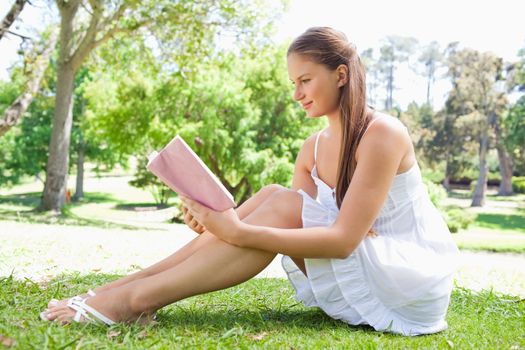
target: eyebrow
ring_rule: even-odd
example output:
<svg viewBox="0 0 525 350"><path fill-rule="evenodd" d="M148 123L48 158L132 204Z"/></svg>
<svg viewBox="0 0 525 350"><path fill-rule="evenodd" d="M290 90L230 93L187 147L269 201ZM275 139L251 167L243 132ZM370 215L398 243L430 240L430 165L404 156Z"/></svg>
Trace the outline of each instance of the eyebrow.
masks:
<svg viewBox="0 0 525 350"><path fill-rule="evenodd" d="M306 75L311 74L309 73L305 73L301 75L297 78L295 79L298 80L299 80ZM295 80L291 79L289 79L293 82Z"/></svg>

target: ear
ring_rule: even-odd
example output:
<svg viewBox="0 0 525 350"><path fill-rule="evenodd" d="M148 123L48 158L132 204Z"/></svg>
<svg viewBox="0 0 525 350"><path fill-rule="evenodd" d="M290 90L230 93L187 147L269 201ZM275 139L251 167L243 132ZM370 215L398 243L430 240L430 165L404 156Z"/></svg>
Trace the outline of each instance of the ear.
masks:
<svg viewBox="0 0 525 350"><path fill-rule="evenodd" d="M336 70L338 82L338 87L342 87L343 86L348 82L349 76L348 72L348 68L346 65L342 64L338 66Z"/></svg>

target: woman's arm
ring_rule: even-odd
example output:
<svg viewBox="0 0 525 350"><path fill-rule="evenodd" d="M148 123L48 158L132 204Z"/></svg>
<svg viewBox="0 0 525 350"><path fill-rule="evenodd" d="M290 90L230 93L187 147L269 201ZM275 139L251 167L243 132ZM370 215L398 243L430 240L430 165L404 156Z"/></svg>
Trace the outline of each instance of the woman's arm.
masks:
<svg viewBox="0 0 525 350"><path fill-rule="evenodd" d="M215 234L229 243L243 247L249 247L297 257L317 258L322 257L342 258L351 254L368 232L383 205L400 163L405 153L408 135L400 128L394 127L389 123L378 122L369 131L359 146L359 160L353 178L342 203L339 215L334 224L328 227L318 227L295 229L283 229L250 225L242 222L234 217L235 213L231 211L219 213L202 206L193 201L185 200L197 220Z"/></svg>

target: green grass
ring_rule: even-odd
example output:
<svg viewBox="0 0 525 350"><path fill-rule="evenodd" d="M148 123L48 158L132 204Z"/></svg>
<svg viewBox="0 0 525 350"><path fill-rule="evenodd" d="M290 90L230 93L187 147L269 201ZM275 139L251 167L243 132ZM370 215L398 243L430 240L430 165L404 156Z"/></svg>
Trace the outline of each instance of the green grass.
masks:
<svg viewBox="0 0 525 350"><path fill-rule="evenodd" d="M518 210L518 214L508 214L486 213L480 213L478 214L475 222L475 226L480 227L487 228L500 231L504 233L508 231L523 233L525 234L525 210L520 209L522 210Z"/></svg>
<svg viewBox="0 0 525 350"><path fill-rule="evenodd" d="M41 192L29 192L27 193L19 193L8 195L0 196L0 219L20 222L48 224L56 224L76 226L89 226L105 228L116 228L132 230L143 229L136 226L116 223L106 220L89 217L84 217L74 214L75 209L90 204L113 204L116 210L128 211L137 206L146 207L157 207L152 203L131 203L115 198L113 194L96 192L90 193L85 193L85 197L79 202L73 202L63 207L61 215L57 215L47 212L43 212L36 210L40 203Z"/></svg>
<svg viewBox="0 0 525 350"><path fill-rule="evenodd" d="M512 210L513 214L488 212L483 212L476 214L476 219L467 231L462 231L452 236L460 249L479 251L525 253L525 209L517 208Z"/></svg>
<svg viewBox="0 0 525 350"><path fill-rule="evenodd" d="M293 291L288 282L282 279L257 279L227 290L191 298L169 306L159 311L156 324L147 326L131 325L117 325L109 328L98 325L72 324L64 327L38 320L38 315L50 298L67 296L85 291L89 287L109 281L118 276L100 275L67 275L56 279L43 286L28 280L17 281L10 277L0 280L0 335L14 343L12 349L179 349L191 348L204 349L247 349L251 348L282 349L444 349L452 348L485 349L520 349L525 347L525 302L515 297L500 295L487 291L476 293L460 288L454 290L447 318L449 329L438 334L414 337L407 337L374 331L371 327L363 326L356 327L331 319L318 309L308 309L297 303L293 297Z"/></svg>
<svg viewBox="0 0 525 350"><path fill-rule="evenodd" d="M479 251L491 252L498 253L508 253L525 254L525 245L523 241L515 242L511 240L491 240L489 239L483 240L468 238L464 239L455 239L456 244L460 250Z"/></svg>

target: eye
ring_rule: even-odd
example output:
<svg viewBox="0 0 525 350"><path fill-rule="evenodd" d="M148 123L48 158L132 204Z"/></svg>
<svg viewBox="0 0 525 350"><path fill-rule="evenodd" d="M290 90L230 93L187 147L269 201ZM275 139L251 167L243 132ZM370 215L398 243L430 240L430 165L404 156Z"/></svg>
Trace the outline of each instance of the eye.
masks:
<svg viewBox="0 0 525 350"><path fill-rule="evenodd" d="M302 81L303 85L304 83L308 83L311 79L303 79Z"/></svg>

